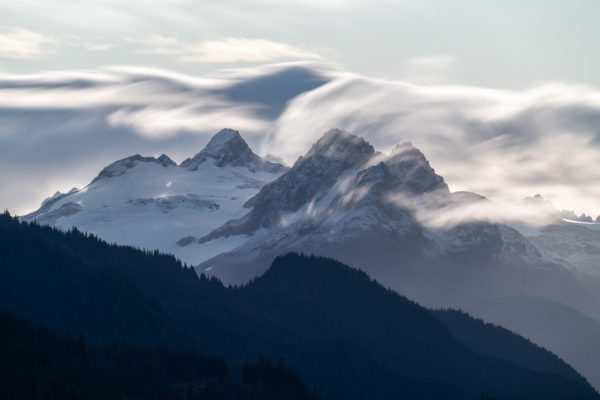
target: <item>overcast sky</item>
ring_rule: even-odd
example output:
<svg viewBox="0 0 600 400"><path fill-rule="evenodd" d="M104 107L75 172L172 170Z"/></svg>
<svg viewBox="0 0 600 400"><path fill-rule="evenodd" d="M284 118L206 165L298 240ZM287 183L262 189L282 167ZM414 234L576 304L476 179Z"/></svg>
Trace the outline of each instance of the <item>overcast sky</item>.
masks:
<svg viewBox="0 0 600 400"><path fill-rule="evenodd" d="M517 200L539 192L561 207L594 215L600 214L600 36L600 0L557 1L385 0L219 0L22 0L0 2L0 207L22 214L34 210L47 195L85 185L109 162L136 153L157 156L164 152L179 161L198 152L215 132L224 127L238 129L258 153L278 155L291 163L325 131L335 127L359 134L384 151L407 139L423 150L435 169L445 177L452 190L472 190L493 198Z"/></svg>
<svg viewBox="0 0 600 400"><path fill-rule="evenodd" d="M374 77L425 82L447 82L501 88L521 88L549 81L586 83L600 86L599 16L600 2L596 0L346 0L55 0L0 1L0 71L17 73L59 69L90 68L106 65L149 65L192 74L200 74L227 67L286 60L319 60L340 65L343 69Z"/></svg>

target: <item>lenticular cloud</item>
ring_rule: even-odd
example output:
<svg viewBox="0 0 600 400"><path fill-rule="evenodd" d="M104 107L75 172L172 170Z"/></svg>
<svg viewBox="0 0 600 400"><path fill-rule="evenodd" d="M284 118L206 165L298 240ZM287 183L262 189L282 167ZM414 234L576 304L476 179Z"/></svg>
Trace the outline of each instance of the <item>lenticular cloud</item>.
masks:
<svg viewBox="0 0 600 400"><path fill-rule="evenodd" d="M551 84L520 91L511 91L459 86L420 86L397 82L375 80L353 75L341 75L329 83L295 98L277 120L271 133L264 142L265 151L274 152L290 162L323 132L332 127L337 127L365 137L377 148L390 150L397 143L410 140L425 153L434 168L445 177L452 190L475 191L498 200L515 200L538 193L553 200L559 207L586 211L595 215L600 211L600 190L594 185L600 178L600 91L584 86Z"/></svg>
<svg viewBox="0 0 600 400"><path fill-rule="evenodd" d="M30 211L55 190L85 185L101 168L116 159L137 153L148 155L168 154L179 161L199 151L213 133L224 127L237 128L257 152L279 156L291 163L327 130L335 127L363 136L377 148L389 151L395 144L408 140L423 151L437 172L444 176L452 190L470 190L499 201L517 200L539 192L560 207L596 215L600 210L600 188L592 183L600 181L600 90L580 85L548 84L520 91L499 90L464 86L421 86L402 82L377 80L343 72L321 64L293 63L214 73L203 77L195 77L158 70L134 68L110 68L94 71L70 71L28 75L0 75L0 184L3 188L0 205L16 212Z"/></svg>

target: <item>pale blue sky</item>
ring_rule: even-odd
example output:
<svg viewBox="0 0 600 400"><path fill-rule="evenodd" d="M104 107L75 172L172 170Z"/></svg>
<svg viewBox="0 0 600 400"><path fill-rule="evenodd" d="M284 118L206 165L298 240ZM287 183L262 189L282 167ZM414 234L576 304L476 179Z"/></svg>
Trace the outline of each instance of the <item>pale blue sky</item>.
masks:
<svg viewBox="0 0 600 400"><path fill-rule="evenodd" d="M0 2L0 71L11 73L32 72L61 69L87 69L108 65L138 65L158 67L193 74L201 74L224 68L291 60L318 60L339 65L343 69L369 76L427 83L455 83L493 87L522 88L549 81L574 82L600 86L600 25L596 22L600 13L600 0L521 0L517 1L445 0L305 0L301 1L249 0L200 1L196 0L20 0Z"/></svg>

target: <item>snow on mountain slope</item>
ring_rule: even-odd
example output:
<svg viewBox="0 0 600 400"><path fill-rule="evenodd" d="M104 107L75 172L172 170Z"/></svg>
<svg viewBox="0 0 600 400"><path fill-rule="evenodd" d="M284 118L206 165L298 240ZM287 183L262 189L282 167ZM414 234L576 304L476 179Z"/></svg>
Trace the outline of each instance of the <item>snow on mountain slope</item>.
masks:
<svg viewBox="0 0 600 400"><path fill-rule="evenodd" d="M564 266L573 273L588 290L594 296L600 301L600 223L587 222L593 219L584 214L577 216L573 211L563 210L558 210L551 201L544 199L540 194L523 199L529 205L548 215L547 222L541 225L522 222L516 228L533 243L543 256L547 259Z"/></svg>
<svg viewBox="0 0 600 400"><path fill-rule="evenodd" d="M585 275L594 275L600 278L600 231L588 228L582 223L574 223L566 221L561 221L554 224L539 229L537 233L529 237L546 257L561 263L568 267L575 273Z"/></svg>
<svg viewBox="0 0 600 400"><path fill-rule="evenodd" d="M213 229L231 219L241 217L245 211L241 206L264 185L281 175L287 168L282 165L266 161L253 153L237 131L225 129L215 135L204 149L194 157L185 161L179 166L165 155L155 158L136 155L117 161L103 169L89 185L80 190L74 189L66 194L58 193L44 202L39 210L22 218L66 229L73 227L95 234L108 241L172 253L187 263L196 264L211 256L241 244L239 240L223 240L211 243L211 247L185 246L194 236L207 234Z"/></svg>
<svg viewBox="0 0 600 400"><path fill-rule="evenodd" d="M441 216L453 213L466 203L489 201L473 193L451 193L443 178L433 170L423 153L406 141L387 154L379 153L363 139L339 130L328 131L288 170L280 164L269 162L253 153L236 131L226 129L219 132L202 151L178 165L164 155L157 158L135 155L109 165L84 189L57 194L45 201L39 210L23 218L66 228L74 226L110 241L169 252L196 267L197 272L216 276L228 283L245 282L263 272L276 256L293 250L331 257L360 268L383 284L427 306L464 308L484 318L496 316L498 299L524 312L514 319L501 322L536 341L544 339L548 325L536 330L524 322L528 317L525 299L539 299L549 313L556 311L554 304L600 321L599 300L588 294L593 286L582 285L560 259L549 257L540 244L525 237L510 226L490 222L484 218L453 221L449 224L438 224ZM557 346L550 348L578 368L588 368L590 364L579 349ZM596 346L592 335L584 334L584 346ZM582 340L563 332L566 340ZM600 388L600 379L592 383Z"/></svg>
<svg viewBox="0 0 600 400"><path fill-rule="evenodd" d="M316 198L316 196L332 186L345 171L361 166L368 161L374 154L374 148L361 139L351 136L344 132L335 129L329 131L318 141L314 144L306 156L298 159L291 170L275 182L267 186L244 204L245 208L253 208L244 218L231 221L199 240L205 242L221 237L226 237L239 234L249 235L262 227L269 227L277 224L282 214L295 212L303 205Z"/></svg>
<svg viewBox="0 0 600 400"><path fill-rule="evenodd" d="M600 231L593 228L595 224L566 221L560 221L554 224L549 225L538 230L532 235L528 237L540 251L544 257L564 266L572 272L586 289L600 302ZM587 227L592 225L592 230Z"/></svg>
<svg viewBox="0 0 600 400"><path fill-rule="evenodd" d="M211 273L231 283L245 282L265 270L273 257L290 250L314 253L336 258L346 263L365 268L373 277L427 305L434 306L465 304L482 296L535 295L552 296L589 312L595 304L567 270L544 259L532 243L509 226L482 221L462 222L447 226L428 226L424 215L450 212L459 205L441 176L437 175L421 152L409 143L400 145L387 155L376 152L373 147L362 139L338 130L326 132L288 172L264 187L244 205L251 209L245 216L228 222L200 239L200 243L208 244L214 240L249 234L249 240L239 248L199 265L198 271ZM438 290L431 290L433 284Z"/></svg>
<svg viewBox="0 0 600 400"><path fill-rule="evenodd" d="M398 146L389 154L378 153L363 139L335 130L328 132L282 176L265 186L245 203L248 213L221 226L198 240L204 246L229 238L249 237L242 245L208 260L196 267L197 272L216 276L228 283L243 283L261 274L276 256L291 251L327 256L362 269L379 282L420 303L431 307L460 308L492 321L499 320L497 305L499 300L523 311L512 319L504 313L501 320L505 325L537 341L552 345L551 350L568 360L600 389L600 378L589 365L600 362L599 354L591 354L593 363L580 349L597 346L594 328L576 335L560 330L565 341L582 340L581 346L559 346L554 337L548 337L547 330L562 328L563 320L551 320L537 329L527 322L540 313L567 315L579 321L588 317L600 320L600 304L567 268L544 257L532 242L508 225L491 222L485 219L457 221L444 225L429 224L440 214L452 213L468 202L489 201L472 193L451 193L442 177L435 173L422 153L408 142ZM540 307L528 307L533 300ZM587 324L578 324L585 330Z"/></svg>

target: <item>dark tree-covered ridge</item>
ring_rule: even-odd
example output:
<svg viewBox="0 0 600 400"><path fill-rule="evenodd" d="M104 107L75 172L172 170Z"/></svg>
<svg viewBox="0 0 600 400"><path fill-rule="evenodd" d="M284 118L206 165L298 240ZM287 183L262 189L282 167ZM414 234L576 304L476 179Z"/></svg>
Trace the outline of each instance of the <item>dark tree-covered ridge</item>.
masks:
<svg viewBox="0 0 600 400"><path fill-rule="evenodd" d="M483 394L502 399L594 399L600 398L581 376L555 356L525 341L519 344L529 356L523 358L509 352L504 356L485 350L496 345L500 348L511 334L503 330L493 333L443 318L372 281L366 274L329 259L291 254L277 258L265 274L242 287L228 288L216 280L200 277L170 256L109 244L75 230L63 232L33 224L23 224L6 214L0 217L0 307L59 332L81 333L92 346L104 346L113 342L131 346L159 346L219 355L233 365L251 364L261 357L273 360L283 357L308 385L336 399L477 399ZM485 336L479 342L472 340L472 334Z"/></svg>
<svg viewBox="0 0 600 400"><path fill-rule="evenodd" d="M46 328L36 326L9 313L0 312L0 398L4 400L19 400L38 399L51 400L86 399L120 399L131 398L149 400L169 399L174 400L272 400L279 399L302 400L318 400L317 396L311 392L294 371L281 362L275 365L268 360L262 359L255 363L243 366L243 374L237 378L232 376L231 370L222 358L202 355L192 351L181 351L165 348L134 347L113 344L101 347L89 348L81 337L75 338L65 335L58 335Z"/></svg>

